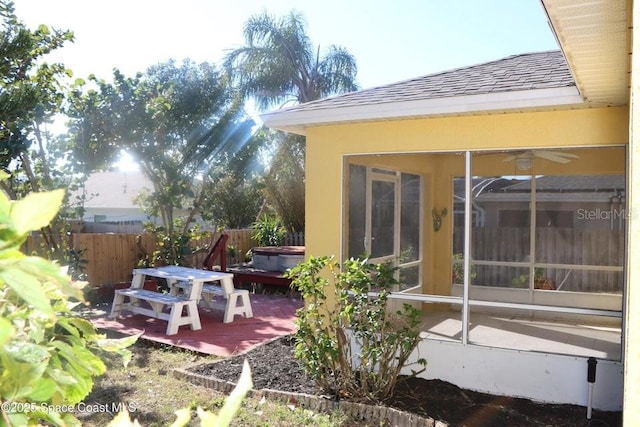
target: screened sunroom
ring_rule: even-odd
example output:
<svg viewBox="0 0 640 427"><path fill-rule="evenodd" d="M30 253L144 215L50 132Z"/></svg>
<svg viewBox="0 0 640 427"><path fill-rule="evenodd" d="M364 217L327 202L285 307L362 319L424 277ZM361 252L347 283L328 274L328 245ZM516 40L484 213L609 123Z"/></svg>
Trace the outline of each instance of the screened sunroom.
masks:
<svg viewBox="0 0 640 427"><path fill-rule="evenodd" d="M622 298L625 287L624 280L626 209L625 147L593 147L585 148L355 155L344 156L343 257L367 255L373 262L389 262L398 267L397 276L399 284L393 296L394 304L411 303L423 309L424 350L433 358L447 359L446 353L434 354L435 349L443 345L462 345L448 348L454 354L462 348L471 353L464 364L509 363L509 351L513 356L532 355L534 364L537 357L568 362L583 361L592 357L616 371L620 370L622 342ZM504 356L506 362L488 362L488 352ZM460 371L451 373L453 382L465 381L455 377L470 374ZM577 368L579 375L586 375L585 365ZM433 377L442 378L442 372L432 372Z"/></svg>

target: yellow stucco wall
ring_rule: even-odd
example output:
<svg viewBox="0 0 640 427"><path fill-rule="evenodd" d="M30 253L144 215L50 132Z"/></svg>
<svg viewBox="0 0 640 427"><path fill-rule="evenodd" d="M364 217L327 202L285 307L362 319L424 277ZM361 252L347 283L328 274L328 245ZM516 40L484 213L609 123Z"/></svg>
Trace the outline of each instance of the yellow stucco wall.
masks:
<svg viewBox="0 0 640 427"><path fill-rule="evenodd" d="M625 148L609 151L605 158L602 151L584 150L583 147L625 145L628 141L628 108L576 109L575 110L389 121L313 127L307 130L306 200L306 253L311 256L330 255L342 256L343 220L344 163L349 162L393 169L422 175L427 190L423 202L423 259L428 260L423 266L423 292L444 295L450 292L450 258L452 251L452 178L465 175L463 150L558 147L572 147L580 152L580 174L589 170L600 173L624 173ZM474 175L514 175L519 173L512 163L502 163L503 153L476 158L473 169ZM541 174L571 173L571 163L567 165L539 162L533 172ZM445 219L440 231L433 232L431 213L432 208L440 209L447 208L450 213Z"/></svg>
<svg viewBox="0 0 640 427"><path fill-rule="evenodd" d="M326 149L335 149L343 153L402 152L432 150L449 150L532 147L574 146L607 144L626 144L628 140L628 111L626 107L614 108L522 113L407 120L400 120L327 126L320 126L308 129L307 141L313 143L320 140L322 144L333 143Z"/></svg>

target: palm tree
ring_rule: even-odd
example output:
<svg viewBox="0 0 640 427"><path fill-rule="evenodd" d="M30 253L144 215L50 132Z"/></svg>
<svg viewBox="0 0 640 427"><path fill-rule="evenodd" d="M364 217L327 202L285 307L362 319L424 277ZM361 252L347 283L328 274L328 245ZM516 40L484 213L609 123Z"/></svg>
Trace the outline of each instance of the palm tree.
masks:
<svg viewBox="0 0 640 427"><path fill-rule="evenodd" d="M315 49L306 33L307 25L303 15L293 12L279 20L265 13L250 17L244 28L245 46L233 50L225 57L225 66L245 96L254 98L259 109L265 109L279 104L283 105L290 102L304 103L322 98L334 94L352 91L358 89L355 79L357 71L355 59L346 49L332 44L323 57L320 53L320 48Z"/></svg>
<svg viewBox="0 0 640 427"><path fill-rule="evenodd" d="M319 47L315 49L306 33L307 25L302 15L293 11L288 15L278 20L266 13L250 17L243 28L246 45L230 52L225 59L225 67L245 98L254 98L258 109L263 110L273 106L291 103L305 103L332 95L356 90L358 86L355 81L357 70L355 59L347 50L331 44L323 57ZM304 172L304 137L297 135L281 135L274 136L279 145L273 156L271 167L265 179L265 198L278 214L290 232L304 231L304 179L299 179Z"/></svg>

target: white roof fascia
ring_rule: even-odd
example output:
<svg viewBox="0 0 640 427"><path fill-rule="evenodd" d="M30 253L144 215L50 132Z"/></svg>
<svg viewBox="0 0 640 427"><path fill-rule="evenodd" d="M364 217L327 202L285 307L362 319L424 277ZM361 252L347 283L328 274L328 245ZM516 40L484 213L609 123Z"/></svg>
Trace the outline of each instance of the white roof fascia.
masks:
<svg viewBox="0 0 640 427"><path fill-rule="evenodd" d="M337 106L324 108L306 109L287 111L277 110L260 116L264 124L268 127L305 135L305 127L317 125L364 121L410 118L438 115L465 114L494 111L513 110L543 108L584 104L584 101L575 85L569 87L538 89L522 91L514 91L484 94L446 97L400 102L384 102L352 106Z"/></svg>

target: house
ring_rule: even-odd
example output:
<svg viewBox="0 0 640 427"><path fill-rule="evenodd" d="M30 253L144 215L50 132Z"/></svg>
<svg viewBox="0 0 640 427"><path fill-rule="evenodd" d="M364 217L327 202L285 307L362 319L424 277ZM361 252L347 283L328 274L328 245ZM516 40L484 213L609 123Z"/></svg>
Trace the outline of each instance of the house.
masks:
<svg viewBox="0 0 640 427"><path fill-rule="evenodd" d="M153 192L154 185L151 180L138 170L110 170L112 171L95 172L88 177L83 187L70 194L70 203L79 205L84 197L83 207L84 213L81 222L81 232L93 233L118 232L125 233L139 233L143 231L145 223L152 222L160 225L161 219L157 217L153 218L146 214L137 199L142 194ZM212 225L197 215L195 220L203 230L213 229ZM174 218L188 217L188 210L174 208Z"/></svg>
<svg viewBox="0 0 640 427"><path fill-rule="evenodd" d="M640 7L626 0L541 0L559 44L559 51L527 53L316 101L268 113L261 117L270 128L306 135L306 254L319 256L334 254L342 259L365 252L375 261L391 261L397 264L402 285L394 297L422 308L425 317L423 339L414 356L428 359L427 378L439 378L470 389L549 402L570 403L606 410L623 410L625 426L640 422L640 296L636 289L640 275L640 225L633 213L640 208L640 139L633 131L640 115L633 106L640 92L631 84L640 71L640 64L631 55L636 41L633 16L640 16ZM528 190L506 192L500 201L505 227L493 227L477 219L481 212L472 188L479 180L527 180ZM593 186L616 181L616 192L574 191L571 198L553 196L571 216L571 221L595 221L568 233L568 214L544 213L547 179L562 188L576 182ZM608 221L593 208L598 198L621 207L617 227L602 227ZM588 366L597 361L595 383L587 381ZM461 200L454 188L463 179L465 191ZM454 253L454 240L462 239L461 252ZM462 205L462 228L456 227ZM482 246L475 236L484 233Z"/></svg>
<svg viewBox="0 0 640 427"><path fill-rule="evenodd" d="M588 228L623 228L626 214L624 207L625 199L624 189L626 184L624 175L597 175L592 176L544 176L536 178L536 227ZM498 227L527 227L531 219L528 206L532 188L530 179L490 177L488 178L473 178L472 183L472 222L473 226ZM454 226L464 227L465 178L454 179L454 199L453 203L455 215Z"/></svg>
<svg viewBox="0 0 640 427"><path fill-rule="evenodd" d="M542 260L551 258L566 265L586 264L593 265L605 260L609 264L621 266L624 243L626 216L624 191L626 184L624 175L560 175L556 176L536 176L535 180L530 179L500 178L474 179L472 183L472 238L474 245L473 259L488 259L496 256L493 242L497 234L501 234L523 252L514 251L505 245L506 251L498 257L503 261L514 261L527 256L533 220L534 225L537 263L534 270L540 281L544 278L546 283L533 283L550 290L569 290L592 293L622 294L622 282L619 272L601 271L595 280L592 273L579 273L576 269L544 268ZM475 266L472 286L491 285L502 282L514 286L514 280L524 287L528 284L520 276L527 276L526 272L514 276L510 270L486 266ZM453 254L462 254L464 250L464 186L458 182L464 179L456 179L454 183L454 199L453 204L455 211L453 238ZM529 209L535 194L535 213ZM462 257L458 255L455 262L459 264ZM567 242L580 242L580 244L564 244Z"/></svg>
<svg viewBox="0 0 640 427"><path fill-rule="evenodd" d="M112 171L97 172L90 175L82 188L74 192L70 196L71 203L77 203L84 196L84 212L82 220L85 224L85 232L88 226L92 232L101 232L98 228L101 224L107 226L114 223L127 224L131 227L135 227L135 232L142 231L142 223L150 220L139 205L135 202L135 198L143 191L152 191L153 183L139 171L126 171L114 170Z"/></svg>

